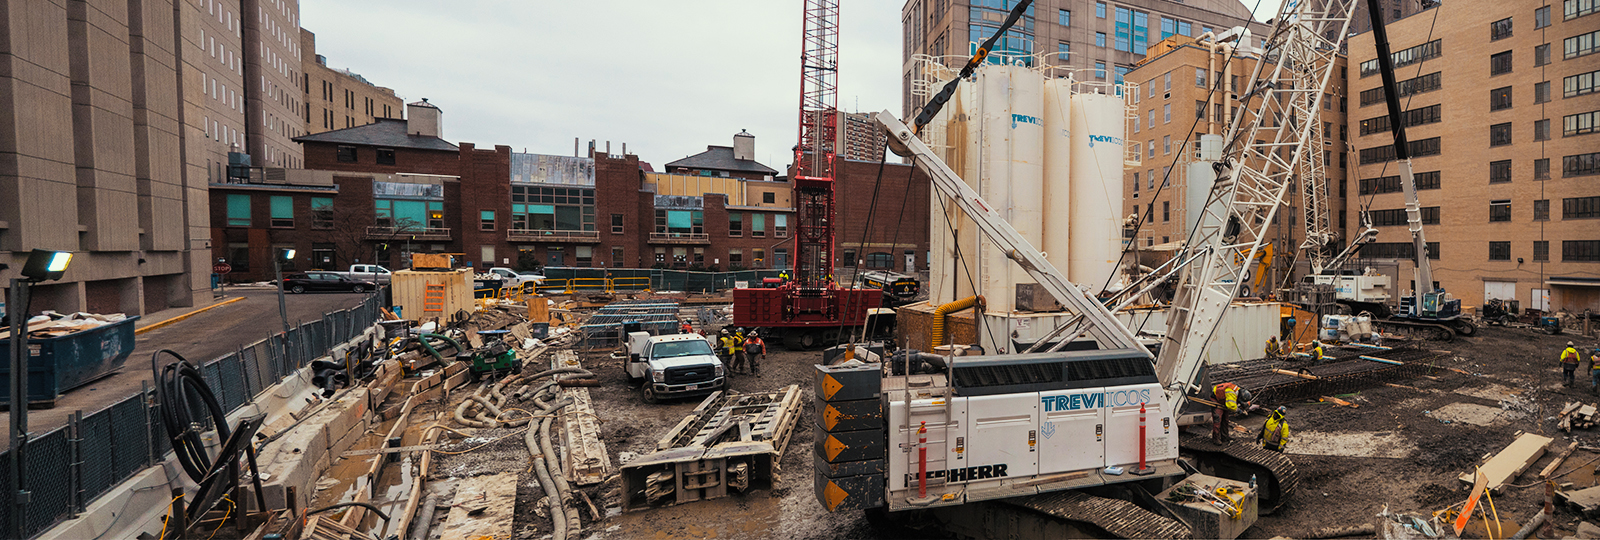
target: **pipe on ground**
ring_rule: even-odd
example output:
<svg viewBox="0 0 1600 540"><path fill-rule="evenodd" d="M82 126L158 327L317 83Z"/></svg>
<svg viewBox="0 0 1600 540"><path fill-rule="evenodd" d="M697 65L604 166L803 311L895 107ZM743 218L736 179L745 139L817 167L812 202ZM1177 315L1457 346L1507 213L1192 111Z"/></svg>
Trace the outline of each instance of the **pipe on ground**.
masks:
<svg viewBox="0 0 1600 540"><path fill-rule="evenodd" d="M421 512L418 517L417 521L413 523L413 528L409 536L409 540L427 540L435 512L435 508L438 502L438 498L437 494L430 494L423 500Z"/></svg>
<svg viewBox="0 0 1600 540"><path fill-rule="evenodd" d="M938 306L934 311L931 324L931 346L936 347L944 344L944 338L946 318L948 314L959 312L977 306L981 310L985 303L984 297L980 295L975 295Z"/></svg>

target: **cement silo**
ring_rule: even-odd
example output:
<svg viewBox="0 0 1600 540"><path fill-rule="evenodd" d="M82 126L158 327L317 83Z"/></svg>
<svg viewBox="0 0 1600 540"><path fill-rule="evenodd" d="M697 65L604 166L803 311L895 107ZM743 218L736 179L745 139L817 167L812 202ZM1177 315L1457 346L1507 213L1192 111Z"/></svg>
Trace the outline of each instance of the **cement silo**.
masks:
<svg viewBox="0 0 1600 540"><path fill-rule="evenodd" d="M1072 78L1057 78L1046 81L1044 86L1043 143L1043 197L1044 203L1042 244L1037 247L1046 253L1046 259L1069 279L1073 279L1070 270L1071 193L1072 99Z"/></svg>
<svg viewBox="0 0 1600 540"><path fill-rule="evenodd" d="M1214 214L1211 220L1201 224L1201 219L1205 214L1205 206L1216 176L1213 164L1221 159L1222 147L1222 137L1214 134L1201 135L1199 160L1186 164L1185 207L1185 231L1192 237L1196 235L1191 232L1201 228L1215 227L1217 223ZM1214 201L1213 208L1221 210L1222 206L1221 201Z"/></svg>
<svg viewBox="0 0 1600 540"><path fill-rule="evenodd" d="M1122 185L1124 158L1125 105L1121 97L1097 93L1083 93L1071 97L1071 194L1069 276L1073 281L1098 293L1117 277L1116 268L1121 255L1121 211L1124 207Z"/></svg>
<svg viewBox="0 0 1600 540"><path fill-rule="evenodd" d="M969 129L976 129L977 133L968 135L979 141L976 186L978 193L1033 246L1042 245L1043 209L1043 103L1044 81L1042 73L1022 66L1010 65L986 65L978 70L975 87L979 104L978 121L969 123ZM986 240L976 243L978 249L980 293L987 298L989 312L1009 312L1015 309L1015 284L1034 282L1022 269L1013 263L1004 251Z"/></svg>

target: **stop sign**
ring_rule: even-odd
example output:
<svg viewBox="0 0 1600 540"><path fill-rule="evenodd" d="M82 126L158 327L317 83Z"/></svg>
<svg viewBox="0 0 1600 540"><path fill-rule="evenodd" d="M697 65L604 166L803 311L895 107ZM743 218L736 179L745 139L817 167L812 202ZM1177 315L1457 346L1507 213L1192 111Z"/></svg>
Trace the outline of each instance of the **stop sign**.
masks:
<svg viewBox="0 0 1600 540"><path fill-rule="evenodd" d="M226 274L231 272L232 268L228 263L223 262L219 262L214 264L213 269L213 274Z"/></svg>

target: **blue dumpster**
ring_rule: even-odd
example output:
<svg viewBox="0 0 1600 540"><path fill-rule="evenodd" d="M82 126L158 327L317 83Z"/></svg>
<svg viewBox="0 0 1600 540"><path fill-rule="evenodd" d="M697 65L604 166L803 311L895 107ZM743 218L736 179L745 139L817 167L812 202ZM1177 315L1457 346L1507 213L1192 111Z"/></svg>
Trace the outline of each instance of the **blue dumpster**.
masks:
<svg viewBox="0 0 1600 540"><path fill-rule="evenodd" d="M135 347L134 326L139 317L135 316L110 324L58 337L28 340L29 403L51 405L61 394L110 374L121 368ZM9 359L11 343L8 334L0 342L0 355ZM0 362L0 378L9 377L9 361ZM0 401L9 399L9 384L0 387Z"/></svg>

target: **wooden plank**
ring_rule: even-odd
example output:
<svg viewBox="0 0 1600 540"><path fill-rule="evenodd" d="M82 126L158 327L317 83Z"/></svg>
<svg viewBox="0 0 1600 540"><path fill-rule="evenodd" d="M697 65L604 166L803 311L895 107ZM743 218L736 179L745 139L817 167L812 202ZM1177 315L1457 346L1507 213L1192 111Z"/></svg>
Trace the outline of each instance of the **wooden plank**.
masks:
<svg viewBox="0 0 1600 540"><path fill-rule="evenodd" d="M1505 484L1509 483L1523 472L1543 455L1548 444L1552 442L1553 438L1527 433L1523 433L1507 447L1488 460L1479 470L1488 478L1487 486L1491 491L1498 491ZM1458 479L1465 484L1473 484L1475 480L1473 474L1463 474Z"/></svg>
<svg viewBox="0 0 1600 540"><path fill-rule="evenodd" d="M458 484L454 501L445 522L440 528L440 540L476 540L482 538L507 539L513 537L512 528L517 477L517 473L502 473L462 479ZM481 508L476 514L469 514Z"/></svg>
<svg viewBox="0 0 1600 540"><path fill-rule="evenodd" d="M1539 477L1542 481L1550 478L1567 457L1574 452L1578 446L1578 442L1573 442L1561 453L1544 469L1540 472Z"/></svg>
<svg viewBox="0 0 1600 540"><path fill-rule="evenodd" d="M561 396L573 398L573 404L563 408L558 417L563 429L563 438L567 446L565 454L565 468L571 481L582 486L598 484L611 474L613 469L604 443L588 389L584 387L566 387L561 390ZM568 349L558 351L552 356L551 367L581 367L576 352Z"/></svg>

